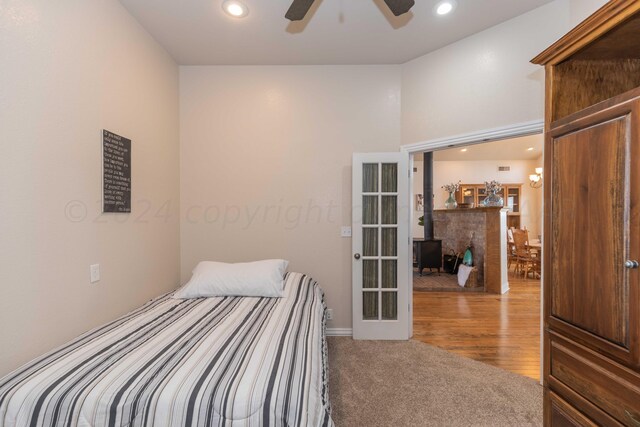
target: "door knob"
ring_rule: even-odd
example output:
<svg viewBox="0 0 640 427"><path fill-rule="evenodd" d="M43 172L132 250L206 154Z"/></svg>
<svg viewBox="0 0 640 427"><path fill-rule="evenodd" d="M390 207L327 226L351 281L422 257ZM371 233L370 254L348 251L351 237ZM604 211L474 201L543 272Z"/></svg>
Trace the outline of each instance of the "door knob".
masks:
<svg viewBox="0 0 640 427"><path fill-rule="evenodd" d="M359 253L356 253L354 256L355 259L358 260L362 257L361 256Z"/></svg>
<svg viewBox="0 0 640 427"><path fill-rule="evenodd" d="M625 265L626 268L631 269L637 269L640 265L640 264L638 261L634 260L627 260L624 265Z"/></svg>

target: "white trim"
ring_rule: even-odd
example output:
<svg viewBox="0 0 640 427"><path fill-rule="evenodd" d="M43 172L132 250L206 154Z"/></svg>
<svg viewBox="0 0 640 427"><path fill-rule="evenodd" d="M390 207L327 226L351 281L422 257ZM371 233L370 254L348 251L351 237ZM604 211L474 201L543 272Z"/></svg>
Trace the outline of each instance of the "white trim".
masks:
<svg viewBox="0 0 640 427"><path fill-rule="evenodd" d="M409 257L409 261L407 265L407 276L409 279L408 302L409 321L408 322L408 336L411 340L413 336L413 321L414 317L413 310L413 251L412 226L414 219L413 217L414 213L414 199L413 195L414 193L413 186L414 178L413 174L414 160L409 151L401 151L406 158L405 161L409 166L409 170L408 191L410 204L409 215L409 238L407 242Z"/></svg>
<svg viewBox="0 0 640 427"><path fill-rule="evenodd" d="M327 328L326 331L326 335L329 336L347 336L351 337L352 335L352 328Z"/></svg>
<svg viewBox="0 0 640 427"><path fill-rule="evenodd" d="M432 151L464 145L468 145L479 144L487 142L513 138L543 133L544 129L544 120L536 120L512 125L448 137L429 140L410 144L402 145L399 149L403 152L413 153L417 152Z"/></svg>

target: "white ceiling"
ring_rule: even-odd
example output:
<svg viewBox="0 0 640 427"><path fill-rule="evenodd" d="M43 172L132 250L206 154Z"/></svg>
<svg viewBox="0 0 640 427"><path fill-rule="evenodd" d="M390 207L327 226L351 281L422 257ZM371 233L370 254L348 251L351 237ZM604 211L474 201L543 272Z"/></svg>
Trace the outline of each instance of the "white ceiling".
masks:
<svg viewBox="0 0 640 427"><path fill-rule="evenodd" d="M542 134L498 141L466 146L466 152L462 152L460 148L442 150L434 152L434 161L466 161L489 160L535 160L540 158L543 153L543 145L544 138ZM421 161L423 156L421 154L417 156L416 160ZM530 152L528 148L534 148Z"/></svg>
<svg viewBox="0 0 640 427"><path fill-rule="evenodd" d="M230 18L221 9L222 0L120 0L133 16L163 45L179 64L185 65L358 64L399 64L423 55L545 4L552 0L457 0L457 8L452 14L444 17L436 17L433 10L438 0L417 0L411 12L395 18L382 0L316 0L303 22L291 23L283 17L292 0L243 0L250 10L248 17L240 19Z"/></svg>

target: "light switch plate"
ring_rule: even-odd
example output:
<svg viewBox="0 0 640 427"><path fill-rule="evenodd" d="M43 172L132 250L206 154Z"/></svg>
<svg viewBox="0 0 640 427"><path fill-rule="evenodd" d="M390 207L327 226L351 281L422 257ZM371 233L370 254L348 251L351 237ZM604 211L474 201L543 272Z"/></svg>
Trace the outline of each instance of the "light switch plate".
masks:
<svg viewBox="0 0 640 427"><path fill-rule="evenodd" d="M341 237L352 237L352 230L351 226L342 226L341 229Z"/></svg>
<svg viewBox="0 0 640 427"><path fill-rule="evenodd" d="M99 281L100 279L100 265L98 264L92 264L94 265L90 265L90 281L91 283L95 283Z"/></svg>

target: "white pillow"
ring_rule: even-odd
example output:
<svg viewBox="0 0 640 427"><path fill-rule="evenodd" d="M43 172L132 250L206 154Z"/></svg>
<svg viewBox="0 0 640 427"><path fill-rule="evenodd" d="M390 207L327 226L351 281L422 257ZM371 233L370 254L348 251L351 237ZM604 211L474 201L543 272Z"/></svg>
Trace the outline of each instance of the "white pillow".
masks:
<svg viewBox="0 0 640 427"><path fill-rule="evenodd" d="M275 259L277 260L267 260L245 263L226 263L207 261L200 262L192 272L192 276L188 283L174 293L173 298L184 299L223 296L272 297L284 297L284 278L289 264L287 260Z"/></svg>

